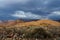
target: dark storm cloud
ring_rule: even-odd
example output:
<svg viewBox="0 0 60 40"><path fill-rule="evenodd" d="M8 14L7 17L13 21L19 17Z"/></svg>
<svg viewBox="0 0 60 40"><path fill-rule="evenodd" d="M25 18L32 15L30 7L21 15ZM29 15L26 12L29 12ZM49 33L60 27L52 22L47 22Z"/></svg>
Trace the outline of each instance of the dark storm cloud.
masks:
<svg viewBox="0 0 60 40"><path fill-rule="evenodd" d="M20 18L23 16L23 18L30 18L35 19L36 18L41 19L55 19L53 20L57 19L60 19L60 16L59 18L60 15L57 15L56 14L58 13L59 14L60 14L60 7L59 3L60 5L60 0L0 0L0 16L3 16L5 19L5 15L7 19L10 18L14 18L12 17L17 18L15 17ZM55 14L52 12L56 12L57 13ZM14 14L15 16L11 16ZM28 16L29 13L30 16ZM19 12L18 13L18 11L19 11ZM22 11L22 12L21 13L21 11ZM18 15L16 15L16 14L17 14ZM20 15L20 16L19 17L19 15ZM24 16L25 14L25 17ZM34 17L34 18L33 18L33 17Z"/></svg>

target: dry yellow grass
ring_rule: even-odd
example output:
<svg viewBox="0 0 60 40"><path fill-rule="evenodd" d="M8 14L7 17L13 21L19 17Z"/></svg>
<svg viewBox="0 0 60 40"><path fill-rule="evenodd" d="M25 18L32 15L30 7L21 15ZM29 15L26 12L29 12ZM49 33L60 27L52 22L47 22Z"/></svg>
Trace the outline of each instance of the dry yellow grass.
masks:
<svg viewBox="0 0 60 40"><path fill-rule="evenodd" d="M5 23L1 24L0 22L0 27L10 27L15 26L13 27L18 27L27 26L25 27L30 26L51 26L49 25L56 26L60 26L60 22L55 21L51 20L42 20L34 21L26 22L19 20L15 20L17 21L8 21L8 22L4 24Z"/></svg>
<svg viewBox="0 0 60 40"><path fill-rule="evenodd" d="M16 26L21 26L19 27L24 26L50 26L48 25L56 26L60 26L60 23L55 21L49 20L37 20L39 21L34 21L30 22L20 23L16 24Z"/></svg>

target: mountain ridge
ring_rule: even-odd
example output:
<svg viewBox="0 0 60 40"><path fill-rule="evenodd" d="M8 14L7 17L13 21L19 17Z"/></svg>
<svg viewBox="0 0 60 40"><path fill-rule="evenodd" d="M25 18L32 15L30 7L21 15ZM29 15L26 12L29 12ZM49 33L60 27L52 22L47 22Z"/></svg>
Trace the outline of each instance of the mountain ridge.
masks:
<svg viewBox="0 0 60 40"><path fill-rule="evenodd" d="M6 27L10 26L14 26L18 27L25 26L50 26L48 25L56 26L60 26L60 22L59 22L52 20L41 20L29 21L26 22L21 20L9 20L7 21L0 21L0 27L3 26L8 26Z"/></svg>
<svg viewBox="0 0 60 40"><path fill-rule="evenodd" d="M22 23L17 24L17 26L46 26L49 25L47 26L51 25L56 26L60 26L60 22L58 22L51 20L36 20L38 21L34 21Z"/></svg>

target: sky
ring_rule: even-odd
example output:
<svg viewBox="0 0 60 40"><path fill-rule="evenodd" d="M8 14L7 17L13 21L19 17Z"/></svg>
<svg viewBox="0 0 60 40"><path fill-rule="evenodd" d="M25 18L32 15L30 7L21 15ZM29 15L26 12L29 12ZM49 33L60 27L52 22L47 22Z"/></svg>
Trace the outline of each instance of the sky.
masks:
<svg viewBox="0 0 60 40"><path fill-rule="evenodd" d="M60 0L0 0L0 20L9 20L14 19L12 20L21 19L49 19L56 20L60 20Z"/></svg>

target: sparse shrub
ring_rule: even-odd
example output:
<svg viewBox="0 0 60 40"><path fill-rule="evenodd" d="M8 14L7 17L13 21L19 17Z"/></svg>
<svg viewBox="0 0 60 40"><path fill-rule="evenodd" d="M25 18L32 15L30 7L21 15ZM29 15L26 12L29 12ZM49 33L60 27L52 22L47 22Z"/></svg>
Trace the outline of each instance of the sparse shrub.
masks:
<svg viewBox="0 0 60 40"><path fill-rule="evenodd" d="M16 27L10 28L6 27L0 28L0 39L1 39L5 38L4 39L8 38L7 35L11 36L10 33L12 33L14 38L15 34L17 38L38 38L38 39L42 38L43 39L48 38L52 38L56 35L60 35L60 28L56 27L58 28L54 27L49 28L47 29L49 30L45 29L45 25L44 27L36 26L32 26L28 27L22 27L18 28Z"/></svg>
<svg viewBox="0 0 60 40"><path fill-rule="evenodd" d="M43 28L37 28L35 27L33 28L30 29L30 27L25 33L25 37L28 38L47 38L47 37L51 38L52 37L50 33L45 31L48 31Z"/></svg>

